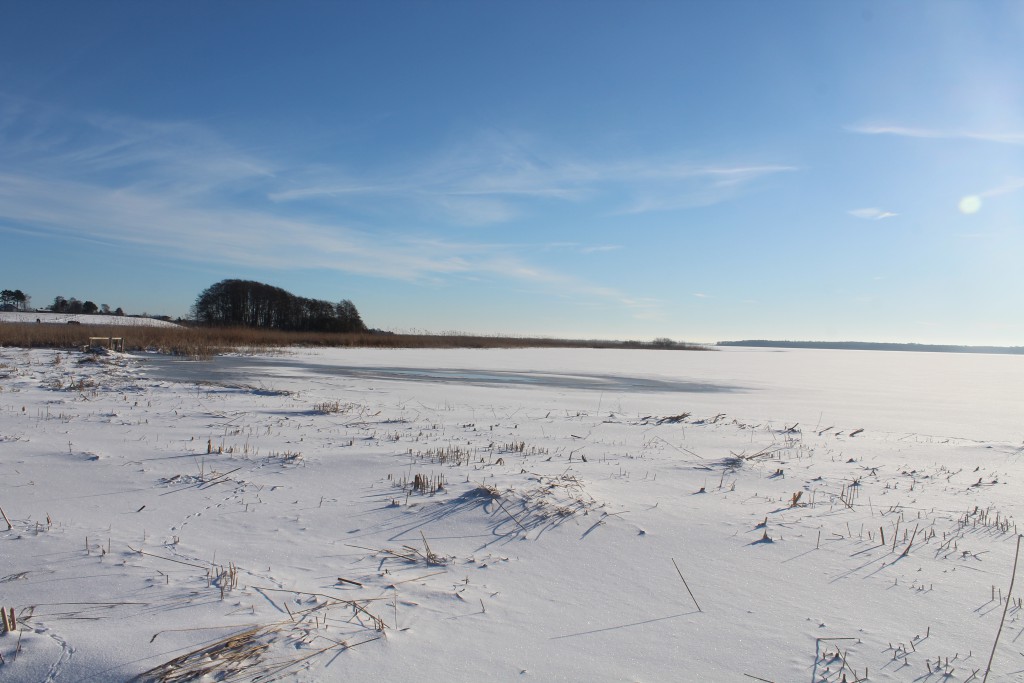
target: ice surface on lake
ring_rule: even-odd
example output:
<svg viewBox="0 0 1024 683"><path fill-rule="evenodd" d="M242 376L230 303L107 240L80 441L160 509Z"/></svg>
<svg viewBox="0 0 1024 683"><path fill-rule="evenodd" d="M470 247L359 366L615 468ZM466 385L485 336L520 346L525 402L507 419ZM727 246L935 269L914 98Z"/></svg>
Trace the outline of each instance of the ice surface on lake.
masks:
<svg viewBox="0 0 1024 683"><path fill-rule="evenodd" d="M5 347L0 350L0 504L11 525L0 519L0 606L15 609L19 634L0 635L0 678L19 683L126 680L151 670L150 679L277 680L278 673L302 681L691 681L854 681L923 683L980 678L1003 616L1024 501L1024 432L1021 357L883 352L743 349L708 352L589 350L296 350L206 363ZM1017 681L1024 612L1010 605L989 683Z"/></svg>

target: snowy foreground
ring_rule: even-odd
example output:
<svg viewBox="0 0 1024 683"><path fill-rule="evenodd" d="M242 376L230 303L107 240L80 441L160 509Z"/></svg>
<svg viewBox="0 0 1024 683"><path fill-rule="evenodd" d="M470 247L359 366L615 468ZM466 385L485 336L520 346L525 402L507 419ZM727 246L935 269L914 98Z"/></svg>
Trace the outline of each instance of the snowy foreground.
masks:
<svg viewBox="0 0 1024 683"><path fill-rule="evenodd" d="M988 681L1017 681L1024 675L1024 611L1009 590L1021 509L1024 365L1020 357L837 351L729 350L715 353L575 350L409 351L352 350L298 351L253 361L245 381L196 384L167 381L144 358L0 348L0 504L13 529L0 519L0 604L17 617L16 631L0 636L2 681L350 681L909 681L981 681L1000 625L1005 620ZM334 375L334 365L361 371Z"/></svg>

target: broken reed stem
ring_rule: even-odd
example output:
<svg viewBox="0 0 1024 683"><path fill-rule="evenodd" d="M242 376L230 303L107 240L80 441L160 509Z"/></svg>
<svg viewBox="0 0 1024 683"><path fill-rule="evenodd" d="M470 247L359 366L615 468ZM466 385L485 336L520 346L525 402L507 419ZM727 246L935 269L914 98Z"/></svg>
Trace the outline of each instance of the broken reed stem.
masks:
<svg viewBox="0 0 1024 683"><path fill-rule="evenodd" d="M703 611L696 600L685 579L674 558L672 558L673 565L674 565L686 589L698 610L699 612Z"/></svg>
<svg viewBox="0 0 1024 683"><path fill-rule="evenodd" d="M334 605L345 605L351 608L355 612L363 614L373 623L376 630L383 631L387 626L383 619L372 614L358 602L368 603L385 599L383 598L365 598L360 601L344 599L322 593L258 586L252 586L251 588L261 591L279 592L323 597L334 602ZM286 602L284 604L289 616L294 620L295 615L302 615L310 611L321 609L325 605L319 605L308 610L292 613Z"/></svg>
<svg viewBox="0 0 1024 683"><path fill-rule="evenodd" d="M900 557L904 557L908 555L918 532L919 525L916 524L914 532L911 537L910 541L902 553Z"/></svg>
<svg viewBox="0 0 1024 683"><path fill-rule="evenodd" d="M359 582L341 577L338 577L338 582L348 584L354 585L359 587L363 587L363 584Z"/></svg>
<svg viewBox="0 0 1024 683"><path fill-rule="evenodd" d="M983 679L983 683L986 683L990 672L996 649L1003 627L1010 602L1016 574L1022 536L1018 535L1016 547L1015 556L1006 602L1000 623Z"/></svg>
<svg viewBox="0 0 1024 683"><path fill-rule="evenodd" d="M205 627L184 628L178 629L166 629L156 632L151 638L149 642L151 643L155 641L158 636L165 633L180 632L190 632L208 630L216 630L230 628L251 628L251 625L245 624L235 624L233 625L228 625Z"/></svg>
<svg viewBox="0 0 1024 683"><path fill-rule="evenodd" d="M502 502L499 499L497 502L499 506L526 534L528 531L524 525L510 512L505 508Z"/></svg>
<svg viewBox="0 0 1024 683"><path fill-rule="evenodd" d="M395 582L392 585L396 586L405 583L409 582L416 581L441 574L447 573L444 571L438 571L425 575L401 581Z"/></svg>
<svg viewBox="0 0 1024 683"><path fill-rule="evenodd" d="M194 567L201 569L208 570L205 566L183 561L161 556L133 548L129 545L129 549L142 555L143 555L176 563ZM87 542L87 551L88 549L88 540Z"/></svg>
<svg viewBox="0 0 1024 683"><path fill-rule="evenodd" d="M13 526L1 507L0 508L0 515L2 515L4 520L7 524L8 530L12 530Z"/></svg>

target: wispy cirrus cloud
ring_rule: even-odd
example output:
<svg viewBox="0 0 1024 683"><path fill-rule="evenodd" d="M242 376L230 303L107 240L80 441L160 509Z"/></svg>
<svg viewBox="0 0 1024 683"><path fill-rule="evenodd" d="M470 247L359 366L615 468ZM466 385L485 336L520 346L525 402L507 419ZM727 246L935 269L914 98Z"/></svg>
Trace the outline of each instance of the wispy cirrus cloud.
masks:
<svg viewBox="0 0 1024 683"><path fill-rule="evenodd" d="M881 220L898 216L897 213L873 207L867 207L847 211L848 214L857 218L868 220Z"/></svg>
<svg viewBox="0 0 1024 683"><path fill-rule="evenodd" d="M581 304L601 302L622 306L637 315L647 315L661 307L661 300L631 296L621 291L530 263L504 245L463 243L437 238L429 239L399 234L382 236L343 226L277 217L254 211L183 206L176 201L131 190L105 190L89 184L40 180L0 174L0 232L25 232L17 225L31 225L33 234L51 234L58 239L79 239L110 244L124 244L191 261L271 269L323 269L401 281L442 284L454 278L465 280L509 280L557 291L562 298Z"/></svg>
<svg viewBox="0 0 1024 683"><path fill-rule="evenodd" d="M919 127L885 124L860 124L846 126L846 130L853 133L869 135L886 135L924 139L971 140L1014 145L1024 145L1024 132L1002 132L980 131L961 129L946 129Z"/></svg>
<svg viewBox="0 0 1024 683"><path fill-rule="evenodd" d="M272 178L274 170L268 162L234 148L208 127L185 121L145 121L122 116L94 114L78 116L33 102L1 97L0 141L3 145L5 167L54 178L83 180L109 187L145 187L162 193L191 194L224 190Z"/></svg>
<svg viewBox="0 0 1024 683"><path fill-rule="evenodd" d="M713 205L732 199L739 195L745 187L764 177L782 173L798 171L799 167L784 165L741 165L728 165L706 166L675 165L664 169L662 173L649 174L644 184L637 188L634 198L624 207L616 212L623 214L637 214L678 210Z"/></svg>
<svg viewBox="0 0 1024 683"><path fill-rule="evenodd" d="M989 198L1013 193L1024 189L1024 178L1010 178L1001 184L978 193L975 195L982 198Z"/></svg>
<svg viewBox="0 0 1024 683"><path fill-rule="evenodd" d="M426 284L487 278L554 287L577 302L605 302L646 313L660 305L561 271L556 272L530 262L530 245L463 241L431 236L422 226L402 229L340 218L334 213L301 212L266 199L268 195L297 191L283 188L296 173L291 167L235 148L210 129L198 124L149 122L110 116L77 117L28 104L0 107L0 154L4 164L0 176L0 232L122 245L186 261L269 269L322 269ZM437 202L461 200L445 209L469 222L508 220L509 205L495 199L505 193L530 193L568 199L580 189L546 192L544 181L519 169L499 184L495 178L462 182L467 177L452 170L428 183L426 170L419 176L352 181L348 186L323 183L306 187L310 197L322 194L383 195L396 192L435 193ZM559 243L576 253L607 250L614 246ZM436 191L457 186L463 193Z"/></svg>
<svg viewBox="0 0 1024 683"><path fill-rule="evenodd" d="M491 131L437 153L434 157L410 162L399 168L367 169L368 182L356 183L345 173L332 182L304 182L299 178L291 178L287 188L267 194L272 202L329 201L344 203L380 201L382 197L439 212L464 222L478 221L481 225L506 221L522 215L539 202L586 204L596 211L627 214L674 210L717 203L737 196L744 187L765 176L798 170L795 166L780 164L701 164L675 160L653 159L598 160L582 158L560 150L549 151L526 135L497 134Z"/></svg>
<svg viewBox="0 0 1024 683"><path fill-rule="evenodd" d="M196 206L183 203L177 195L164 196L133 188L105 188L87 183L2 175L0 179L0 222L35 226L37 231L67 237L130 245L192 261L279 269L294 268L325 268L395 279L415 280L472 270L473 248L439 243L431 246L411 239L384 241L364 232L335 224L323 224L233 207Z"/></svg>

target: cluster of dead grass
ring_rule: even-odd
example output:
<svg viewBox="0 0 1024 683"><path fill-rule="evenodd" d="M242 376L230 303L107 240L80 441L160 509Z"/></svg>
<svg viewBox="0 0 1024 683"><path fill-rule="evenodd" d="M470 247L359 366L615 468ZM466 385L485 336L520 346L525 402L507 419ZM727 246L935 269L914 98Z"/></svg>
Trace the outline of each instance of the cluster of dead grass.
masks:
<svg viewBox="0 0 1024 683"><path fill-rule="evenodd" d="M642 342L489 336L369 333L288 332L275 330L234 327L134 327L16 323L0 323L0 345L27 348L74 348L86 345L90 337L124 337L126 351L151 350L171 354L203 358L226 352L242 350L261 351L290 346L335 347L422 348L665 348ZM704 350L699 346L678 343L671 348L682 350Z"/></svg>

